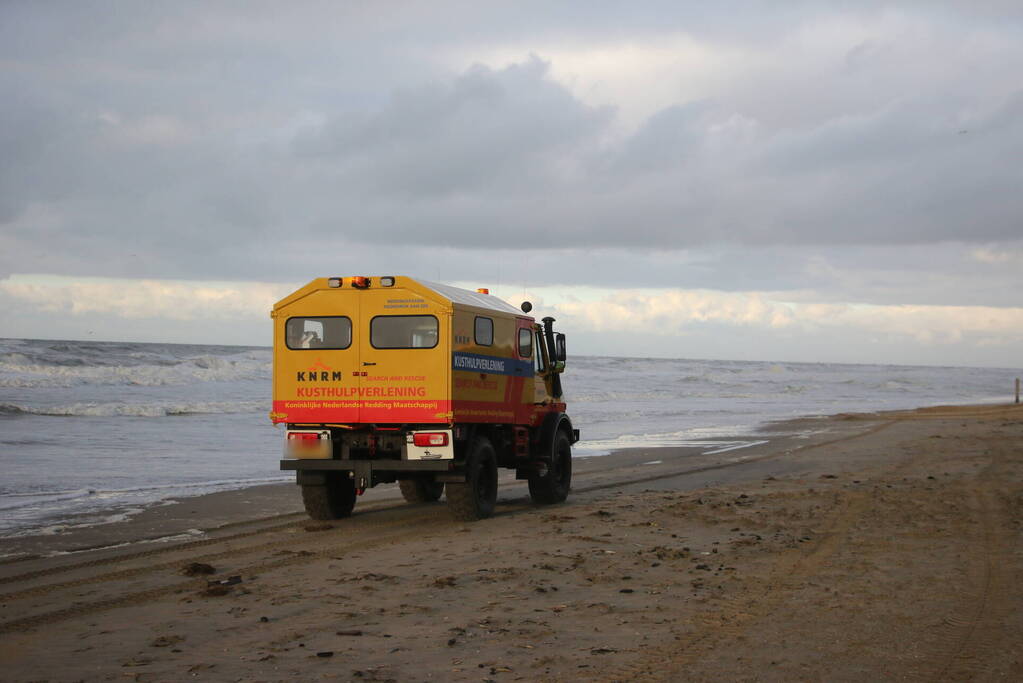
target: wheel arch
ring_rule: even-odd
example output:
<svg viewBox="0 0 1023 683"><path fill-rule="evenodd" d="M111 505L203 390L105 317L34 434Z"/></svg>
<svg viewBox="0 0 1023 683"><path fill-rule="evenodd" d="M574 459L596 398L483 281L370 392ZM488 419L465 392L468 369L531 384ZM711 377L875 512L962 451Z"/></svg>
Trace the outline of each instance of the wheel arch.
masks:
<svg viewBox="0 0 1023 683"><path fill-rule="evenodd" d="M552 412L546 416L539 430L537 440L533 445L534 455L549 456L555 435L560 430L565 430L571 444L576 442L576 433L572 426L571 420L567 414L560 412Z"/></svg>

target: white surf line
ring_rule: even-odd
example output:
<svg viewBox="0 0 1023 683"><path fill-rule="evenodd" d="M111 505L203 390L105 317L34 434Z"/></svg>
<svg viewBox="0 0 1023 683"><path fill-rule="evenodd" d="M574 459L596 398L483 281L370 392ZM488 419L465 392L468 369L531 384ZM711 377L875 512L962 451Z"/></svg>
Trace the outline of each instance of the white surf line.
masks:
<svg viewBox="0 0 1023 683"><path fill-rule="evenodd" d="M197 529L189 529L181 533L165 536L126 541L114 544L103 546L97 546L86 548L71 550L57 550L51 551L43 555L43 557L53 557L71 555L90 552L111 550L140 544L161 543L169 543L181 541L190 541L206 536L207 532Z"/></svg>
<svg viewBox="0 0 1023 683"><path fill-rule="evenodd" d="M761 441L743 442L724 442L730 444L720 448L703 452L702 455L709 455L718 454L735 450L751 447L768 443L768 440L759 440Z"/></svg>
<svg viewBox="0 0 1023 683"><path fill-rule="evenodd" d="M696 440L685 440L681 441L665 440L642 443L638 442L629 444L613 443L604 441L586 442L587 446L591 448L599 447L599 451L592 453L584 451L573 453L573 457L580 458L599 457L618 450L623 450L645 448L655 449L666 448L687 448L696 449L711 448L712 450L700 452L704 455L722 453L729 451L767 443L769 440L749 441ZM663 461L651 461L641 463L642 465L661 464Z"/></svg>

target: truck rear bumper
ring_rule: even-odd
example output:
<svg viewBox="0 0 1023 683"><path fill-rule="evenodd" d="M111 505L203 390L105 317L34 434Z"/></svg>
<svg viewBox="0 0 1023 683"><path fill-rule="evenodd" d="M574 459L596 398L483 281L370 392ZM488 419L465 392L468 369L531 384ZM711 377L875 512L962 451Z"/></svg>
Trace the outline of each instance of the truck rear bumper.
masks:
<svg viewBox="0 0 1023 683"><path fill-rule="evenodd" d="M280 461L281 470L297 471L298 484L319 484L324 481L326 472L331 471L349 472L358 489L372 488L376 484L415 475L413 473L429 473L430 478L438 482L458 482L465 481L465 472L457 467L453 460L361 460L339 459L305 459L301 460L288 459Z"/></svg>
<svg viewBox="0 0 1023 683"><path fill-rule="evenodd" d="M306 470L327 471L342 470L353 471L364 468L381 471L400 471L405 472L428 471L432 472L443 471L448 471L454 468L454 461L450 460L355 460L333 459L284 459L279 462L281 470Z"/></svg>

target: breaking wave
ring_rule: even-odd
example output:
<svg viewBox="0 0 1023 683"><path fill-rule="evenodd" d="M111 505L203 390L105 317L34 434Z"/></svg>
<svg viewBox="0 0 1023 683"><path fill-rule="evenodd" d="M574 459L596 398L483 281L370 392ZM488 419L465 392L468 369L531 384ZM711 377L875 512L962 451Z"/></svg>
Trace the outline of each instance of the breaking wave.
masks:
<svg viewBox="0 0 1023 683"><path fill-rule="evenodd" d="M0 416L11 416L24 414L26 413L25 409L18 405L7 403L0 403Z"/></svg>
<svg viewBox="0 0 1023 683"><path fill-rule="evenodd" d="M0 416L36 415L64 417L159 417L210 414L233 414L258 412L266 410L268 401L210 401L204 402L135 403L117 402L80 402L62 405L44 406L28 406L9 403L0 403Z"/></svg>
<svg viewBox="0 0 1023 683"><path fill-rule="evenodd" d="M242 349L235 347L203 347L191 345L41 342L14 344L12 340L0 340L0 387L31 388L119 385L134 386L160 386L193 384L197 382L219 382L269 379L271 371L271 350L258 348Z"/></svg>
<svg viewBox="0 0 1023 683"><path fill-rule="evenodd" d="M99 366L84 366L21 364L5 361L0 363L0 387L67 387L91 385L124 385L147 386L185 385L200 382L255 380L268 380L270 376L270 361L234 360L211 357L194 359L171 365Z"/></svg>

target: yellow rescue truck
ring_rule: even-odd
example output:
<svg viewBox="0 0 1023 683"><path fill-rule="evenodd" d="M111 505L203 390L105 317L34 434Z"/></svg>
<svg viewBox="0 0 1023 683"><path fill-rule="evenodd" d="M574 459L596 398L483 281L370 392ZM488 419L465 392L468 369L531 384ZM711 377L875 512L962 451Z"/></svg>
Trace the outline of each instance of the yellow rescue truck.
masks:
<svg viewBox="0 0 1023 683"><path fill-rule="evenodd" d="M536 323L526 301L520 310L483 290L473 291L401 276L318 278L277 303L273 308L274 338L272 422L286 425L285 450L280 468L296 472L306 510L313 519L334 519L349 516L360 493L380 483L398 482L408 502L435 502L445 493L450 512L459 520L476 520L492 515L496 499L498 468L515 469L517 479L527 480L531 498L540 505L565 501L571 482L571 447L580 437L566 413L560 378L565 366L565 336L553 331L553 317Z"/></svg>

